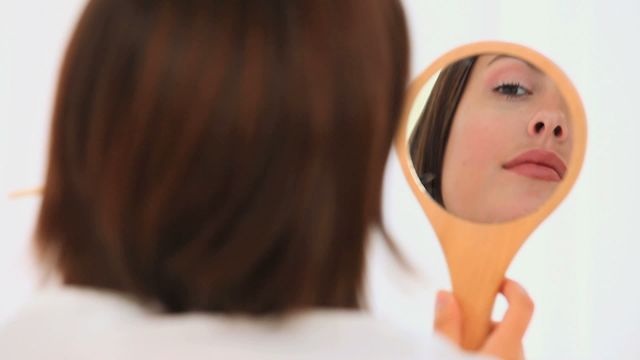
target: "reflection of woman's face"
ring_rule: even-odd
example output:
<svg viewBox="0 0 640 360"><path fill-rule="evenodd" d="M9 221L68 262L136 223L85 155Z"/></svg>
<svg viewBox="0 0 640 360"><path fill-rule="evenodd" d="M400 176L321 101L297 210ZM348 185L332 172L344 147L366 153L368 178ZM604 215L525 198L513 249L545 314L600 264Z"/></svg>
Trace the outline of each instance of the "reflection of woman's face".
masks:
<svg viewBox="0 0 640 360"><path fill-rule="evenodd" d="M454 117L445 154L442 173L442 194L445 207L454 214L469 220L481 222L497 222L511 220L536 210L551 194L564 176L571 149L572 139L567 106L554 82L543 73L520 59L498 55L484 55L477 58Z"/></svg>

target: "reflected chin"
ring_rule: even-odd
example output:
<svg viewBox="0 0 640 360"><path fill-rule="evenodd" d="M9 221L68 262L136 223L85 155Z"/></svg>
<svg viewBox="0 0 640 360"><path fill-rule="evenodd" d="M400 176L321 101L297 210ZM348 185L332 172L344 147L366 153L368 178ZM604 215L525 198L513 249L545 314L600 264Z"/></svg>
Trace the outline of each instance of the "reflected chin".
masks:
<svg viewBox="0 0 640 360"><path fill-rule="evenodd" d="M473 221L485 223L501 223L516 220L530 215L543 206L553 193L558 183L541 182L546 184L546 186L531 187L526 189L520 187L520 192L508 192L503 193L503 197L495 197L488 199L482 211L479 211L474 214L460 214L459 216Z"/></svg>
<svg viewBox="0 0 640 360"><path fill-rule="evenodd" d="M495 208L495 212L491 222L503 222L515 220L531 214L538 210L549 198L555 189L555 185L545 190L532 193L522 194L504 204L499 208Z"/></svg>
<svg viewBox="0 0 640 360"><path fill-rule="evenodd" d="M455 216L469 221L481 223L501 223L516 220L532 214L540 208L554 193L559 183L555 181L547 181L524 176L501 168L501 172L483 187L475 188L471 195L467 196L459 191L453 191L448 187L443 187L444 208Z"/></svg>

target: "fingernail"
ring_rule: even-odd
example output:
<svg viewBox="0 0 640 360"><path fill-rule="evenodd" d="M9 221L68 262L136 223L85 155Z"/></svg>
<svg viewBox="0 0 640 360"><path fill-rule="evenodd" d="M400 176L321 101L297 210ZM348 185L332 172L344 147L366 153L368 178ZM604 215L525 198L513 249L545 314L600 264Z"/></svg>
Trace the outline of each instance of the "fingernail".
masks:
<svg viewBox="0 0 640 360"><path fill-rule="evenodd" d="M443 291L439 291L437 294L436 301L436 310L440 310L446 307L449 301L449 297L447 293Z"/></svg>

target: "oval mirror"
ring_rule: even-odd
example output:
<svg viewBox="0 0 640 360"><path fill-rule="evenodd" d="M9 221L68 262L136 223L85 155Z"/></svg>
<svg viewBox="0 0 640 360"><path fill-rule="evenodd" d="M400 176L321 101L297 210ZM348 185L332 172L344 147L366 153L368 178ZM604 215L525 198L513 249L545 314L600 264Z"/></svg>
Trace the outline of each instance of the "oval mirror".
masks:
<svg viewBox="0 0 640 360"><path fill-rule="evenodd" d="M488 334L494 300L512 258L535 227L551 213L568 193L576 179L582 164L586 143L586 123L584 111L578 94L566 75L546 57L526 47L504 42L483 42L460 47L439 58L414 81L409 90L400 130L396 139L396 147L405 175L437 234L448 263L454 293L461 304L466 325L463 336L463 347L477 349Z"/></svg>

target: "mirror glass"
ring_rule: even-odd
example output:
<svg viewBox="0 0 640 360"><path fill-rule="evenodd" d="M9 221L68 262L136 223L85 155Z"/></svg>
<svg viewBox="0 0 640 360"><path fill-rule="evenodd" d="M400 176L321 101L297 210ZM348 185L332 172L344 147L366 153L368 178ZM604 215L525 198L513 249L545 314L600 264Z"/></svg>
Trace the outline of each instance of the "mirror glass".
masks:
<svg viewBox="0 0 640 360"><path fill-rule="evenodd" d="M466 220L482 223L498 223L514 220L533 212L548 200L566 176L573 145L572 120L567 103L554 80L526 59L499 53L483 53L450 62L426 82L411 107L408 122L406 138L413 168L425 192L449 213Z"/></svg>

